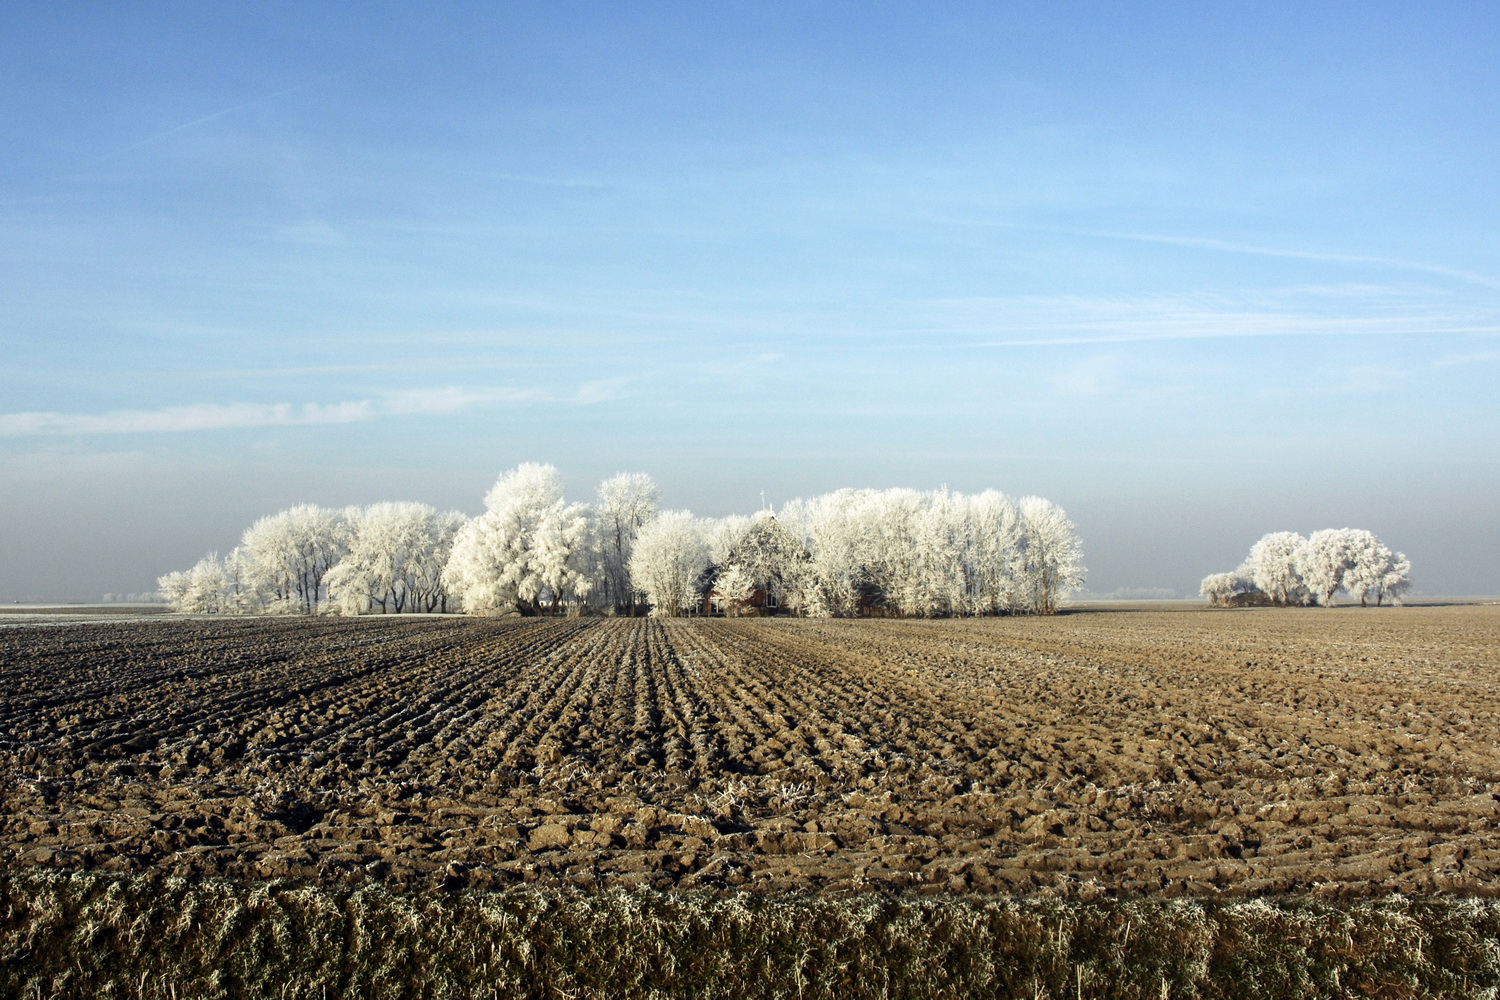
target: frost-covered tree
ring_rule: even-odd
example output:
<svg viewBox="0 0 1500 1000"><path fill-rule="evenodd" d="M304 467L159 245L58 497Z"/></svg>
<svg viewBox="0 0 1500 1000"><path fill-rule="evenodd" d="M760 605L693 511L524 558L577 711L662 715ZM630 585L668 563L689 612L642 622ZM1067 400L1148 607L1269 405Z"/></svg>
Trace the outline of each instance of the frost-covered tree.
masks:
<svg viewBox="0 0 1500 1000"><path fill-rule="evenodd" d="M1072 539L1072 548L1065 544L1056 551L1072 553L1059 564L1047 563L1045 549L1032 549L1033 562L1027 564L1027 537L1019 505L995 490L969 496L944 490L924 494L909 490L843 490L824 496L794 501L782 509L779 519L799 538L808 553L806 614L850 616L868 607L898 615L974 615L1040 612L1043 607L1055 608L1062 591L1082 581L1076 535L1068 525L1059 537ZM1046 573L1054 573L1050 598Z"/></svg>
<svg viewBox="0 0 1500 1000"><path fill-rule="evenodd" d="M573 602L587 595L591 585L587 565L589 526L588 509L583 505L565 503L562 481L554 466L525 463L503 474L485 497L485 513L465 523L457 532L443 577L444 584L460 597L464 611L477 614L517 612L534 615L548 601L554 610L563 602Z"/></svg>
<svg viewBox="0 0 1500 1000"><path fill-rule="evenodd" d="M1228 606L1243 595L1259 594L1248 566L1243 565L1235 571L1210 575L1203 580L1199 592L1212 606Z"/></svg>
<svg viewBox="0 0 1500 1000"><path fill-rule="evenodd" d="M1410 585L1410 563L1403 554L1394 553L1372 533L1361 528L1322 529L1305 538L1291 531L1269 533L1255 543L1245 564L1233 574L1216 574L1204 579L1203 593L1212 603L1224 603L1236 593L1252 592L1240 589L1247 581L1271 603L1283 606L1331 605L1337 592L1342 588L1365 605L1372 597L1378 605L1389 599L1397 603Z"/></svg>
<svg viewBox="0 0 1500 1000"><path fill-rule="evenodd" d="M422 540L422 548L415 553L413 558L403 564L406 572L405 583L410 595L410 606L422 609L429 613L445 613L455 610L457 606L444 581L444 573L458 534L469 518L459 511L435 512L427 516L427 531Z"/></svg>
<svg viewBox="0 0 1500 1000"><path fill-rule="evenodd" d="M779 519L800 542L809 555L803 593L803 605L806 614L817 617L854 615L858 613L861 597L869 582L869 567L873 559L873 535L865 523L869 492L845 489L827 495L793 501L782 508Z"/></svg>
<svg viewBox="0 0 1500 1000"><path fill-rule="evenodd" d="M255 576L255 584L268 597L270 610L306 614L316 613L327 596L325 577L347 550L352 538L352 520L356 511L325 508L310 504L303 504L257 520L244 534L240 548Z"/></svg>
<svg viewBox="0 0 1500 1000"><path fill-rule="evenodd" d="M1397 604L1410 585L1410 562L1403 554L1393 552L1370 531L1352 530L1349 540L1352 553L1351 563L1343 578L1344 588L1364 606L1373 598L1378 607L1388 599Z"/></svg>
<svg viewBox="0 0 1500 1000"><path fill-rule="evenodd" d="M588 505L574 503L562 505L548 511L538 526L533 553L533 573L528 586L522 588L522 595L533 602L550 601L549 608L555 615L564 604L580 613L583 603L593 589L591 520Z"/></svg>
<svg viewBox="0 0 1500 1000"><path fill-rule="evenodd" d="M1377 607L1387 599L1397 606L1402 603L1405 594L1411 587L1410 573L1411 569L1410 560L1402 553L1395 551L1380 578L1379 584L1375 591Z"/></svg>
<svg viewBox="0 0 1500 1000"><path fill-rule="evenodd" d="M174 610L185 613L212 614L236 614L259 610L264 603L261 595L256 592L253 580L254 575L241 549L237 548L222 559L215 553L210 553L188 570L169 573L159 578L158 583L162 597Z"/></svg>
<svg viewBox="0 0 1500 1000"><path fill-rule="evenodd" d="M1337 591L1343 587L1346 574L1353 568L1359 543L1358 533L1353 529L1323 529L1312 533L1297 554L1297 569L1312 598L1320 605L1331 606Z"/></svg>
<svg viewBox="0 0 1500 1000"><path fill-rule="evenodd" d="M718 608L729 618L745 613L751 606L757 587L756 581L748 569L743 565L733 563L719 570L713 581L713 591Z"/></svg>
<svg viewBox="0 0 1500 1000"><path fill-rule="evenodd" d="M637 591L630 586L629 564L635 540L642 527L656 515L659 505L659 492L651 477L643 473L620 473L605 481L599 488L594 509L594 532L599 555L600 590L596 596L598 605L606 611L636 614Z"/></svg>
<svg viewBox="0 0 1500 1000"><path fill-rule="evenodd" d="M710 554L706 526L687 511L665 511L642 527L637 537L630 562L631 584L645 594L655 617L675 617L698 606L702 599L699 584L710 564Z"/></svg>
<svg viewBox="0 0 1500 1000"><path fill-rule="evenodd" d="M954 494L945 489L926 495L926 505L917 522L917 559L922 576L916 602L907 612L932 615L982 615L1014 612L1029 602L1034 590L1025 580L1025 525L1018 505L993 489L977 495Z"/></svg>
<svg viewBox="0 0 1500 1000"><path fill-rule="evenodd" d="M684 513L659 515L656 486L643 474L619 474L601 485L596 509L566 502L556 468L527 463L503 474L486 496L484 513L468 522L458 513L440 514L424 504L388 503L337 511L305 504L256 521L229 559L208 558L192 569L163 577L160 586L176 607L213 611L317 611L332 604L345 613L463 610L473 613L556 612L563 605L620 613L645 594L660 615L697 607L706 592L732 611L763 593L771 605L814 617L877 614L932 616L1054 612L1067 591L1083 581L1078 534L1059 507L1037 497L1016 502L994 490L971 496L945 490L847 490L791 502L779 512L698 520ZM1366 593L1395 597L1404 585L1395 569L1389 585ZM637 559L636 546L649 535L651 551Z"/></svg>
<svg viewBox="0 0 1500 1000"><path fill-rule="evenodd" d="M926 502L915 523L916 543L915 553L919 574L916 601L908 613L930 616L963 613L967 588L966 574L970 564L967 506L963 495L951 493L946 488L925 497Z"/></svg>
<svg viewBox="0 0 1500 1000"><path fill-rule="evenodd" d="M171 571L159 577L157 581L158 591L162 601L177 611L182 612L188 610L184 607L189 586L189 571Z"/></svg>
<svg viewBox="0 0 1500 1000"><path fill-rule="evenodd" d="M442 584L442 574L456 536L466 519L458 512L441 513L425 503L386 503L373 504L351 516L352 536L348 552L324 578L331 598L344 614L422 612L447 611L448 595Z"/></svg>
<svg viewBox="0 0 1500 1000"><path fill-rule="evenodd" d="M733 603L743 604L759 591L768 607L784 606L795 609L802 606L808 576L807 569L808 555L804 546L771 512L761 512L740 530L732 530L724 535L738 535L724 553L713 560L718 573L713 583L714 589Z"/></svg>
<svg viewBox="0 0 1500 1000"><path fill-rule="evenodd" d="M888 610L899 615L924 615L930 613L923 560L920 554L921 522L926 502L922 493L909 489L892 489L877 493L871 499L871 525L875 533L870 572L871 582L883 597Z"/></svg>
<svg viewBox="0 0 1500 1000"><path fill-rule="evenodd" d="M1234 587L1235 573L1216 573L1205 577L1200 586L1200 593L1212 606L1227 606L1236 592Z"/></svg>
<svg viewBox="0 0 1500 1000"><path fill-rule="evenodd" d="M1299 533L1285 531L1266 534L1252 546L1247 561L1255 587L1265 593L1272 603L1285 606L1302 605L1310 602L1311 594L1301 574L1302 552L1307 542Z"/></svg>
<svg viewBox="0 0 1500 1000"><path fill-rule="evenodd" d="M210 553L188 570L172 572L160 578L158 583L166 603L179 613L216 614L227 612L226 599L229 584L223 564L216 553Z"/></svg>
<svg viewBox="0 0 1500 1000"><path fill-rule="evenodd" d="M1016 609L1019 595L1019 560L1024 537L1023 524L1018 506L1003 494L992 489L966 498L966 522L965 597L962 613L972 615L991 615L1011 612ZM1081 542L1076 549L1081 559ZM1081 574L1075 587L1082 583Z"/></svg>
<svg viewBox="0 0 1500 1000"><path fill-rule="evenodd" d="M1345 528L1341 530L1346 559L1340 578L1341 588L1365 607L1368 599L1366 595L1378 584L1378 576L1391 556L1390 552L1373 533L1362 529Z"/></svg>
<svg viewBox="0 0 1500 1000"><path fill-rule="evenodd" d="M1037 614L1053 614L1070 591L1082 585L1084 578L1081 543L1074 526L1060 507L1042 497L1024 497L1019 503L1021 526L1020 582L1023 595L1022 608Z"/></svg>
<svg viewBox="0 0 1500 1000"><path fill-rule="evenodd" d="M733 514L722 517L698 519L698 524L706 546L710 563L714 566L725 565L729 560L731 554L749 530L754 520L751 516Z"/></svg>

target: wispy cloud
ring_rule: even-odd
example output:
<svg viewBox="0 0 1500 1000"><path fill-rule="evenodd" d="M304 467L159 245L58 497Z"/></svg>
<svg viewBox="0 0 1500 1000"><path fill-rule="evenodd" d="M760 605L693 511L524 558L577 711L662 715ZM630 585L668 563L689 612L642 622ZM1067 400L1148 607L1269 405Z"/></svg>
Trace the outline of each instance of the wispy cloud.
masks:
<svg viewBox="0 0 1500 1000"><path fill-rule="evenodd" d="M369 399L331 403L235 403L170 406L147 410L118 410L95 414L40 411L0 414L0 436L81 435L176 433L262 427L353 423L389 417L449 414L476 407L536 403L587 405L618 398L626 379L586 383L573 393L562 395L536 390L499 387L477 388L452 387L404 390Z"/></svg>
<svg viewBox="0 0 1500 1000"><path fill-rule="evenodd" d="M450 373L472 373L483 370L515 373L522 370L555 369L560 366L555 362L507 356L504 360L498 360L455 355L447 357L402 357L398 360L369 363L336 363L317 365L193 369L153 371L149 375L160 380L212 380L318 378L332 376L402 373L408 375L418 372L434 376ZM324 339L332 344L335 338L329 334ZM368 343L373 337L362 335L361 339Z"/></svg>
<svg viewBox="0 0 1500 1000"><path fill-rule="evenodd" d="M524 390L501 387L479 388L445 387L441 388L404 390L388 394L380 403L381 413L394 415L447 414L479 406L547 401L554 398L539 390Z"/></svg>
<svg viewBox="0 0 1500 1000"><path fill-rule="evenodd" d="M1493 289L1500 289L1500 278L1446 265L1379 256L1277 247L1204 237L1151 233L1103 230L1003 221L980 221L969 219L943 219L949 223L1043 232L1094 239L1140 242L1209 250L1225 253L1306 260L1340 264L1361 265L1442 276Z"/></svg>
<svg viewBox="0 0 1500 1000"><path fill-rule="evenodd" d="M1254 302L1199 296L1128 299L1103 299L1063 296L933 300L925 304L921 332L974 338L971 347L1019 347L1106 344L1178 340L1304 336L1354 337L1444 335L1492 336L1500 332L1500 318L1487 311L1465 313L1408 304L1398 308L1388 301L1376 301L1356 313L1345 303L1329 304L1322 296L1302 294L1274 304L1262 295Z"/></svg>
<svg viewBox="0 0 1500 1000"><path fill-rule="evenodd" d="M1499 327L1425 325L1393 329L1393 324L1374 321L1322 321L1305 318L1245 316L1221 316L1204 317L1175 317L1172 323L1160 322L1145 328L1128 329L1132 324L1121 323L1114 332L1009 338L976 342L975 347L1020 347L1117 344L1206 339L1258 338L1297 336L1477 335L1500 333Z"/></svg>
<svg viewBox="0 0 1500 1000"><path fill-rule="evenodd" d="M1176 236L1164 234L1077 230L1076 234L1108 239L1136 241L1205 249L1229 253L1308 260L1347 264L1360 264L1443 276L1491 288L1500 289L1500 279L1462 269L1418 261L1412 261L1378 256L1325 252L1246 244L1210 238Z"/></svg>
<svg viewBox="0 0 1500 1000"><path fill-rule="evenodd" d="M1431 364L1435 368L1443 368L1481 364L1485 364L1500 361L1500 351L1487 350L1475 352L1448 354L1436 360Z"/></svg>
<svg viewBox="0 0 1500 1000"><path fill-rule="evenodd" d="M0 415L0 436L28 436L50 434L168 433L285 425L346 423L372 419L377 413L374 403L369 400L328 404L253 404L249 403L207 404L165 407L153 410L121 410L92 414L34 411Z"/></svg>

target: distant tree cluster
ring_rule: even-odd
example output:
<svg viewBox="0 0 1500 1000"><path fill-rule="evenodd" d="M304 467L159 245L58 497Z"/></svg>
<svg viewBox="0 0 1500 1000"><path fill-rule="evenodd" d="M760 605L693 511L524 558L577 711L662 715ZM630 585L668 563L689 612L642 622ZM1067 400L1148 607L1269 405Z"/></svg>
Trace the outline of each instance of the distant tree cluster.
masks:
<svg viewBox="0 0 1500 1000"><path fill-rule="evenodd" d="M246 530L239 546L224 557L211 553L190 569L165 575L157 582L166 601L180 611L203 613L312 613L333 610L346 614L448 611L450 594L442 578L455 537L467 519L459 512L441 513L421 503L381 503L369 507L333 509L303 504L259 520Z"/></svg>
<svg viewBox="0 0 1500 1000"><path fill-rule="evenodd" d="M1081 547L1076 531L1061 509L1043 498L1029 497L1016 502L993 490L975 495L905 490L845 490L787 504L780 513L712 520L693 518L689 511L664 514L642 530L631 563L631 577L659 614L681 614L708 606L729 615L771 606L812 617L845 617L871 613L917 617L1054 613L1065 595L1083 582Z"/></svg>
<svg viewBox="0 0 1500 1000"><path fill-rule="evenodd" d="M1269 605L1274 606L1332 605L1339 590L1360 601L1361 606L1399 603L1410 586L1410 562L1403 553L1394 552L1370 531L1344 528L1319 530L1307 537L1288 531L1267 534L1254 544L1245 562L1233 572L1213 574L1202 580L1201 593L1212 604L1219 606Z"/></svg>
<svg viewBox="0 0 1500 1000"><path fill-rule="evenodd" d="M567 502L557 469L528 462L503 474L485 497L485 511L473 518L415 503L383 503L364 508L329 509L305 504L256 521L226 558L211 554L189 570L166 574L159 582L164 598L179 611L202 613L393 613L461 611L472 614L738 614L780 612L820 618L876 614L917 617L1052 613L1083 580L1080 539L1061 508L1036 496L1015 501L993 490L971 495L947 492L844 490L751 515L701 519L686 511L660 511L656 485L647 474L622 473L601 484L593 505Z"/></svg>

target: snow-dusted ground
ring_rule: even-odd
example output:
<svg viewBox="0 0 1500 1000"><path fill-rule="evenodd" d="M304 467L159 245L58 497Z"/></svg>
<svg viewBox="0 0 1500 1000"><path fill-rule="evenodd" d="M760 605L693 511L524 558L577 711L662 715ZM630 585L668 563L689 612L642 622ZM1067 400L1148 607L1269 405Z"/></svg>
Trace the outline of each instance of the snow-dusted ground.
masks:
<svg viewBox="0 0 1500 1000"><path fill-rule="evenodd" d="M165 604L146 604L102 603L98 604L20 604L0 605L0 627L13 627L23 625L52 625L94 622L115 622L148 620L165 616L180 617L172 614Z"/></svg>

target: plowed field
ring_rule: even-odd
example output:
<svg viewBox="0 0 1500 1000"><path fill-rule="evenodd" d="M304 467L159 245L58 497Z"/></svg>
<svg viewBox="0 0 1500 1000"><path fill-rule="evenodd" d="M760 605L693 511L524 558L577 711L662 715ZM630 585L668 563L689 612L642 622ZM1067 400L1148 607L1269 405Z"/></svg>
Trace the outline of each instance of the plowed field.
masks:
<svg viewBox="0 0 1500 1000"><path fill-rule="evenodd" d="M0 866L145 870L451 887L521 883L841 891L1249 893L1489 892L1500 869L1500 606L1391 609L1079 612L1053 618L944 621L311 619L185 619L0 628Z"/></svg>

